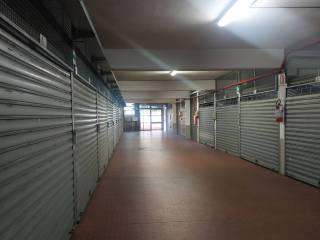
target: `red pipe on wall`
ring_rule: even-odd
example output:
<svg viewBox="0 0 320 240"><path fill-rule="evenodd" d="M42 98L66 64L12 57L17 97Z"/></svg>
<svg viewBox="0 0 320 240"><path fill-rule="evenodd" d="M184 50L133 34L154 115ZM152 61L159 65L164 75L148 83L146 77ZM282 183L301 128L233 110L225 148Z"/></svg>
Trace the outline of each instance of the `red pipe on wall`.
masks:
<svg viewBox="0 0 320 240"><path fill-rule="evenodd" d="M282 70L278 70L278 71L271 72L266 74L261 75L251 78L243 80L239 82L228 85L222 89L224 90L237 86L241 85L254 81L262 79L273 75L278 74L282 72Z"/></svg>
<svg viewBox="0 0 320 240"><path fill-rule="evenodd" d="M280 70L278 70L265 74L251 78L246 79L239 82L228 85L223 88L223 90L224 90L237 86L245 84L250 82L259 80L273 75L283 73L285 69L285 65L286 65L289 54L290 54L297 51L302 50L315 45L320 44L320 39L317 39L312 41L293 48L286 51L284 59L279 69Z"/></svg>

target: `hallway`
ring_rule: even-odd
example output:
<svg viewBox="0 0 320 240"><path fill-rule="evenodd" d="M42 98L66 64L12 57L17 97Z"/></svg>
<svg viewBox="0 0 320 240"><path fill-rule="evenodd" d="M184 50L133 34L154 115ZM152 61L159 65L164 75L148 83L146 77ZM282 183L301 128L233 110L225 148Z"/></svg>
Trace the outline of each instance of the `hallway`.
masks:
<svg viewBox="0 0 320 240"><path fill-rule="evenodd" d="M72 240L183 240L203 240L207 239L224 240L254 240L287 240L311 240L319 239L320 233L320 193L318 189L280 175L235 157L211 149L180 137L159 132L124 133L112 160L100 182L84 216L73 234Z"/></svg>

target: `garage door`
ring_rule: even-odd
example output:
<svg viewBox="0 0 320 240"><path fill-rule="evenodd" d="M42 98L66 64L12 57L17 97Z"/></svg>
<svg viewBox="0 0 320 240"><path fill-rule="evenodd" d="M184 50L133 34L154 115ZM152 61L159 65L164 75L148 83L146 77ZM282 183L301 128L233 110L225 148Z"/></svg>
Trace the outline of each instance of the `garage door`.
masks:
<svg viewBox="0 0 320 240"><path fill-rule="evenodd" d="M99 125L98 140L98 149L99 169L99 176L101 177L107 165L108 161L108 141L107 122L108 118L107 117L107 101L105 97L101 95L98 95L97 101L98 105L98 121Z"/></svg>
<svg viewBox="0 0 320 240"><path fill-rule="evenodd" d="M13 39L0 29L0 157L0 240L19 239L40 239L57 240L68 239L73 223L73 177L72 138L71 91L70 74L37 54L27 47Z"/></svg>
<svg viewBox="0 0 320 240"><path fill-rule="evenodd" d="M198 126L195 125L194 119L197 109L197 97L192 97L191 100L191 138L193 141L197 141L198 139Z"/></svg>
<svg viewBox="0 0 320 240"><path fill-rule="evenodd" d="M123 115L122 108L119 108L119 119L120 123L119 121L119 126L120 138L122 136L123 130Z"/></svg>
<svg viewBox="0 0 320 240"><path fill-rule="evenodd" d="M119 116L120 118L119 109L116 105L116 110L117 120L116 122L117 126L117 143L118 143L120 136L120 120Z"/></svg>
<svg viewBox="0 0 320 240"><path fill-rule="evenodd" d="M114 139L113 116L113 107L111 101L108 100L107 103L107 108L108 126L108 144L109 146L108 151L109 159L111 158L113 153Z"/></svg>
<svg viewBox="0 0 320 240"><path fill-rule="evenodd" d="M244 97L241 102L241 122L240 120L241 128L241 157L255 163L274 170L279 170L279 124L275 120L275 108L276 100L275 98L263 100L247 100Z"/></svg>
<svg viewBox="0 0 320 240"><path fill-rule="evenodd" d="M116 146L117 140L117 120L116 107L113 103L112 105L113 113L113 124L114 122L113 131L114 129L113 137L114 135L113 140L114 140L113 145L114 143L113 148L117 147Z"/></svg>
<svg viewBox="0 0 320 240"><path fill-rule="evenodd" d="M233 99L221 100L217 101L217 108L216 112L217 116L216 129L216 145L217 149L227 152L233 155L240 156L240 148L239 115L239 107L237 98L231 98Z"/></svg>
<svg viewBox="0 0 320 240"><path fill-rule="evenodd" d="M208 145L212 147L216 146L215 145L214 130L214 122L213 118L214 110L214 106L206 106L204 107L200 106L199 111L199 139L200 143Z"/></svg>
<svg viewBox="0 0 320 240"><path fill-rule="evenodd" d="M95 188L98 177L98 167L97 144L97 125L96 92L78 79L74 79L74 113L76 137L76 145L74 154L76 161L77 184L78 198L78 214L80 214L84 211Z"/></svg>
<svg viewBox="0 0 320 240"><path fill-rule="evenodd" d="M121 114L120 109L121 108L117 107L118 122L118 142L119 142L121 135Z"/></svg>
<svg viewBox="0 0 320 240"><path fill-rule="evenodd" d="M319 186L320 178L320 94L311 94L313 95L295 96L291 96L287 98L287 103L286 107L287 111L286 120L286 171L287 175L314 185Z"/></svg>

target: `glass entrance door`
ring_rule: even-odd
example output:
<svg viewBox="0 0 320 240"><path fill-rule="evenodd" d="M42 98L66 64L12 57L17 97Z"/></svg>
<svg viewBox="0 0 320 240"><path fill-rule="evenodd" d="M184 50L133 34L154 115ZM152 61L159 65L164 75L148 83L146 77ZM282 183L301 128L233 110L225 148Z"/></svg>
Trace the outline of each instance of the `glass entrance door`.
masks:
<svg viewBox="0 0 320 240"><path fill-rule="evenodd" d="M162 130L162 123L163 125L162 116L162 109L151 109L151 129L154 130Z"/></svg>
<svg viewBox="0 0 320 240"><path fill-rule="evenodd" d="M162 130L163 128L163 118L162 109L156 108L142 108L144 109L140 109L140 130L143 131Z"/></svg>
<svg viewBox="0 0 320 240"><path fill-rule="evenodd" d="M140 130L143 131L150 131L151 129L151 110L149 109L140 109Z"/></svg>

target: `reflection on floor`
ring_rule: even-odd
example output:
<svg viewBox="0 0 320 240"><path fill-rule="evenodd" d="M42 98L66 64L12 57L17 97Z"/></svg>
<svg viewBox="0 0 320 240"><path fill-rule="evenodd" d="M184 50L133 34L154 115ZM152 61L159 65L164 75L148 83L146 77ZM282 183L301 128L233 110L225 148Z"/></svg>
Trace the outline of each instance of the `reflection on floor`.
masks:
<svg viewBox="0 0 320 240"><path fill-rule="evenodd" d="M320 190L265 169L240 159L208 148L176 136L160 132L137 132L124 134L114 156L97 188L96 192L80 224L73 235L73 240L207 240L279 240L315 240L320 238Z"/></svg>

